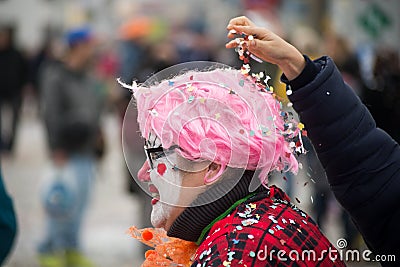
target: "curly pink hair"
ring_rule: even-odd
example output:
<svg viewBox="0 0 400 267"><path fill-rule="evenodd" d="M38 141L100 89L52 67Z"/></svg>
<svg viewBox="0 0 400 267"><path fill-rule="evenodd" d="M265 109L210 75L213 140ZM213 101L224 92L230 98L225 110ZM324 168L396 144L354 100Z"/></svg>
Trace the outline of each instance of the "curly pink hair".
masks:
<svg viewBox="0 0 400 267"><path fill-rule="evenodd" d="M180 153L184 158L193 161L201 159L210 161L220 164L224 167L240 168L250 170L260 170L260 180L266 185L268 173L273 170L290 170L297 173L298 163L282 134L284 130L284 122L280 114L280 105L273 95L267 92L260 92L260 87L249 77L245 77L238 70L230 69L216 69L208 71L190 71L169 80L165 80L149 87L141 86L133 93L137 102L139 127L143 137L147 139L150 133L156 134L165 149L177 144L181 148Z"/></svg>

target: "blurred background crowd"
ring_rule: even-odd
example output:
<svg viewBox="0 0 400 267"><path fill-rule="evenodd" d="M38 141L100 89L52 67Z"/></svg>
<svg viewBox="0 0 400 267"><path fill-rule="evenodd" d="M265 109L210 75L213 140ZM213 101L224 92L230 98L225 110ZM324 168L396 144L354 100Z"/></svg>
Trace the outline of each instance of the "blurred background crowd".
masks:
<svg viewBox="0 0 400 267"><path fill-rule="evenodd" d="M143 82L153 74L167 67L178 63L197 60L214 61L237 67L241 65L234 51L225 49L227 23L233 16L246 15L258 24L266 27L288 40L303 52L315 58L325 54L333 58L344 77L371 111L378 125L400 143L400 65L399 60L400 44L400 2L396 0L209 0L200 1L112 0L0 0L0 129L1 169L5 185L14 202L18 228L12 251L4 266L58 266L57 259L40 257L62 245L53 240L67 232L67 237L74 236L76 240L65 241L74 249L69 257L69 266L139 266L143 256L143 247L127 236L126 231L131 225L149 226L150 200L135 183L132 177L145 160L141 140L134 123L121 130L126 108L130 100L130 92L120 87L115 81L118 76L127 84L133 81ZM276 174L272 182L284 188L298 205L312 215L334 245L338 238L346 238L349 247L361 249L365 246L350 220L332 197L324 178L324 174L310 144L306 143L309 153L301 158L303 168L298 176ZM72 221L62 224L51 219L62 209L68 210L68 203L57 203L45 197L52 192L48 180L57 173L62 176L77 176L74 172L84 176L74 186L82 189L77 198L82 202ZM279 71L272 65L258 64L257 68L266 69L278 91L282 86L279 82ZM130 173L124 160L121 142L122 131L128 138L124 138ZM129 121L135 121L135 114L129 114Z"/></svg>

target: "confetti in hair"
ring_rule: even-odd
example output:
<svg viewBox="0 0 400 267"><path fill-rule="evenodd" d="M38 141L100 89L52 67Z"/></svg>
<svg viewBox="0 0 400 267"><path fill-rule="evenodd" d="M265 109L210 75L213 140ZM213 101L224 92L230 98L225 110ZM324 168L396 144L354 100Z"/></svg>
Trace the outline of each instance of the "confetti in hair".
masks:
<svg viewBox="0 0 400 267"><path fill-rule="evenodd" d="M243 75L240 71L229 68L218 68L213 70L199 71L190 71L160 82L150 86L138 85L128 86L133 92L137 104L139 128L144 138L153 133L159 137L164 148L168 148L176 144L182 149L178 152L185 158L192 161L206 160L230 167L251 170L260 170L260 179L266 185L268 173L272 170L290 170L297 173L298 164L284 136L285 127L284 121L280 115L280 104L271 93L265 93L266 89L265 85L260 86L251 75ZM264 81L266 76L261 75Z"/></svg>

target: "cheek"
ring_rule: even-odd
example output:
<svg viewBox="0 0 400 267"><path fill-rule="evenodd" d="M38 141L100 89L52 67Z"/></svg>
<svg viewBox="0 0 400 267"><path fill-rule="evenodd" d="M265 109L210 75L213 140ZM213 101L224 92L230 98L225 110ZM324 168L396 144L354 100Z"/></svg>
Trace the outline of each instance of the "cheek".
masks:
<svg viewBox="0 0 400 267"><path fill-rule="evenodd" d="M150 174L151 181L155 185L158 190L160 194L160 200L165 203L172 205L177 205L181 189L182 181L179 171L174 170L171 163L163 161L159 161L161 162L156 163L155 168Z"/></svg>

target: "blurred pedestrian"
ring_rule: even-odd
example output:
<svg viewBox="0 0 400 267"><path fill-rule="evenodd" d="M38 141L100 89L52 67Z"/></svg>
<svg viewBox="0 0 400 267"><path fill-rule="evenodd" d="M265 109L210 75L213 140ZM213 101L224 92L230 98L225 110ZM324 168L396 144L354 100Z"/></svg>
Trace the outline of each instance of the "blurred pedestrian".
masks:
<svg viewBox="0 0 400 267"><path fill-rule="evenodd" d="M23 87L27 84L29 68L27 61L16 47L14 41L14 27L2 25L0 28L0 133L2 136L0 147L0 151L11 152L13 149L19 121L22 102ZM11 121L11 125L4 129L4 125L2 125L2 109L6 107L10 108L12 117ZM4 130L8 133L3 135Z"/></svg>
<svg viewBox="0 0 400 267"><path fill-rule="evenodd" d="M152 62L149 43L147 41L147 36L150 34L152 22L148 17L137 17L129 20L122 24L119 30L118 57L120 63L118 71L118 76L127 83L132 83L132 77L137 77L141 82L145 80L147 76L153 71L149 69ZM126 148L124 152L126 158L125 173L126 188L129 194L136 196L135 200L142 207L140 219L140 225L144 227L150 226L149 214L150 210L149 197L135 182L133 178L145 160L143 153L139 153L143 145L139 132L138 126L135 120L128 119L131 123L127 124L123 124L124 119L128 118L135 115L125 113L131 99L131 93L127 90L118 87L118 96L115 103L121 123L123 144ZM143 250L147 250L146 246Z"/></svg>
<svg viewBox="0 0 400 267"><path fill-rule="evenodd" d="M363 94L363 99L377 123L378 126L390 134L393 139L400 144L400 129L399 125L400 119L400 57L398 51L387 49L378 49L373 69L374 83L372 87L364 87Z"/></svg>
<svg viewBox="0 0 400 267"><path fill-rule="evenodd" d="M81 226L86 211L93 180L93 170L95 162L95 155L98 149L97 145L100 131L101 95L98 91L97 82L89 73L95 49L96 44L92 31L86 27L73 29L66 34L67 49L66 54L61 62L51 62L42 70L40 85L43 114L48 136L48 142L55 171L52 180L47 187L42 196L43 202L46 212L47 230L44 239L39 248L40 262L43 267L72 266L94 266L83 254L80 246Z"/></svg>
<svg viewBox="0 0 400 267"><path fill-rule="evenodd" d="M17 229L17 225L16 218L13 206L12 200L7 193L3 180L1 172L1 167L0 170L0 237L1 235L0 244L0 267L4 263L6 258L10 251L14 242L15 237Z"/></svg>

